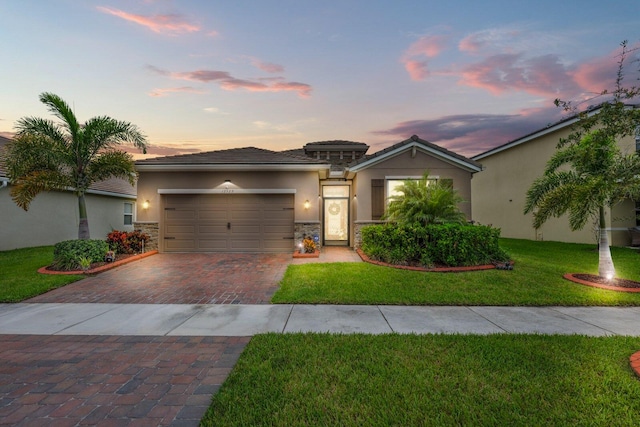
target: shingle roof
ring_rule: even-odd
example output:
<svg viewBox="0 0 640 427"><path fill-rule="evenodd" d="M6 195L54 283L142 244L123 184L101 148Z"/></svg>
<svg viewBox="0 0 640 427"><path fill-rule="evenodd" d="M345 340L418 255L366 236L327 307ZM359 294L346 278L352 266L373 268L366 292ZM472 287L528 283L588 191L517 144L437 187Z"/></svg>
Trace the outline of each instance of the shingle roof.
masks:
<svg viewBox="0 0 640 427"><path fill-rule="evenodd" d="M135 197L137 194L136 186L131 186L127 180L116 178L113 178L92 184L89 189L91 191L103 192ZM10 139L0 136L0 152L4 149L5 145L11 141ZM7 176L6 170L3 165L1 155L0 158L0 177L6 178Z"/></svg>
<svg viewBox="0 0 640 427"><path fill-rule="evenodd" d="M363 156L363 157L350 163L348 168L353 168L362 164L373 161L378 157L382 157L405 146L412 145L416 143L420 144L434 152L448 158L452 158L460 163L468 165L474 169L481 169L481 164L471 159L420 138L416 135L414 135L410 138L372 154Z"/></svg>
<svg viewBox="0 0 640 427"><path fill-rule="evenodd" d="M263 165L267 164L272 165L303 165L326 164L326 162L313 159L306 156L302 156L285 152L276 152L264 149L253 147L247 147L182 155L169 156L146 159L136 161L136 165L240 165Z"/></svg>

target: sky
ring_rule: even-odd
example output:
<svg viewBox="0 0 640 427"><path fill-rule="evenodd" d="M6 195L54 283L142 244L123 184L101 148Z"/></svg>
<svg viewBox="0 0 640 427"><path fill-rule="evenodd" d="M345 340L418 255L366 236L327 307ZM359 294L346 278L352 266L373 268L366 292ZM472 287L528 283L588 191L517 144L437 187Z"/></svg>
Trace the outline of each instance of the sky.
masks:
<svg viewBox="0 0 640 427"><path fill-rule="evenodd" d="M368 143L369 154L415 135L468 157L514 140L567 116L552 102L557 98L585 104L598 102L594 95L613 86L621 41L628 40L631 47L639 46L640 0L501 1L361 0L225 0L0 0L0 135L11 137L17 120L24 117L54 118L39 100L41 92L54 92L70 104L81 122L95 116L107 116L136 124L147 137L150 157L252 146L276 151L298 148L311 141L344 140ZM634 85L637 72L629 67L625 78Z"/></svg>

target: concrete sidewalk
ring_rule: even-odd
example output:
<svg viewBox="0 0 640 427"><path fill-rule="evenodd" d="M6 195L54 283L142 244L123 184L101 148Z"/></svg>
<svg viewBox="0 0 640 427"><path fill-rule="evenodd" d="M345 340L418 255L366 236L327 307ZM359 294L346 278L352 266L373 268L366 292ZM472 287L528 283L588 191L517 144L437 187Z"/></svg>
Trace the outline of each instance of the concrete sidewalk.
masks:
<svg viewBox="0 0 640 427"><path fill-rule="evenodd" d="M425 306L283 305L202 305L180 304L96 304L21 303L17 304L0 304L0 334L33 335L208 336L247 336L267 332L287 333L302 332L357 333L414 333L418 334L437 333L482 334L505 333L574 334L593 336L624 335L640 336L640 307L623 308L611 307L515 307L457 306L451 307Z"/></svg>

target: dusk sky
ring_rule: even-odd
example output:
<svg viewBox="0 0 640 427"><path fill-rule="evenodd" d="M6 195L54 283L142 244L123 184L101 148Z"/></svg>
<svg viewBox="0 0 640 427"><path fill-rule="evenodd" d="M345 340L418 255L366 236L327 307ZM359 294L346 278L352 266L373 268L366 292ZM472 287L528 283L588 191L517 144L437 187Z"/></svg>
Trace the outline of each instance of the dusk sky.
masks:
<svg viewBox="0 0 640 427"><path fill-rule="evenodd" d="M579 101L612 86L620 42L627 39L631 46L639 46L640 0L522 1L479 1L279 0L227 1L183 0L0 0L0 27L2 62L0 69L0 135L11 136L17 119L26 116L54 118L38 100L41 92L54 92L73 106L80 122L101 114L136 124L148 136L150 156L155 156L253 146L277 151L301 147L308 142L340 139L368 143L371 153L415 135L469 157L541 128L562 118L564 113L553 105L554 98ZM629 71L629 83L634 85L636 76Z"/></svg>

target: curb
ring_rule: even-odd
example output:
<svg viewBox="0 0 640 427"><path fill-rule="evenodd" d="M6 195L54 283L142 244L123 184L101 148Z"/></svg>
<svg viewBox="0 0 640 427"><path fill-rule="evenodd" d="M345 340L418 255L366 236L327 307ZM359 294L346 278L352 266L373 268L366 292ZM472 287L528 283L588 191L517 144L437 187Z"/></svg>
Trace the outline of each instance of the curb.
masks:
<svg viewBox="0 0 640 427"><path fill-rule="evenodd" d="M85 271L81 270L65 271L58 271L48 270L46 266L42 267L38 269L38 273L44 274L59 275L87 275L96 274L119 266L131 262L157 254L159 252L156 250L145 252L145 253L132 256L121 260L106 264L102 266L92 269Z"/></svg>
<svg viewBox="0 0 640 427"><path fill-rule="evenodd" d="M640 377L640 351L638 351L630 356L630 365L636 375L636 376Z"/></svg>
<svg viewBox="0 0 640 427"><path fill-rule="evenodd" d="M495 265L491 264L475 266L457 267L443 267L431 268L431 269L423 267L407 266L390 264L383 262L370 259L359 247L356 251L363 261L376 265L400 269L415 271L447 273L477 271L495 269Z"/></svg>
<svg viewBox="0 0 640 427"><path fill-rule="evenodd" d="M574 277L574 273L569 273L562 276L567 280L580 284L597 288L621 292L628 292L635 293L640 292L640 288L629 288L614 286L609 286L587 281Z"/></svg>

